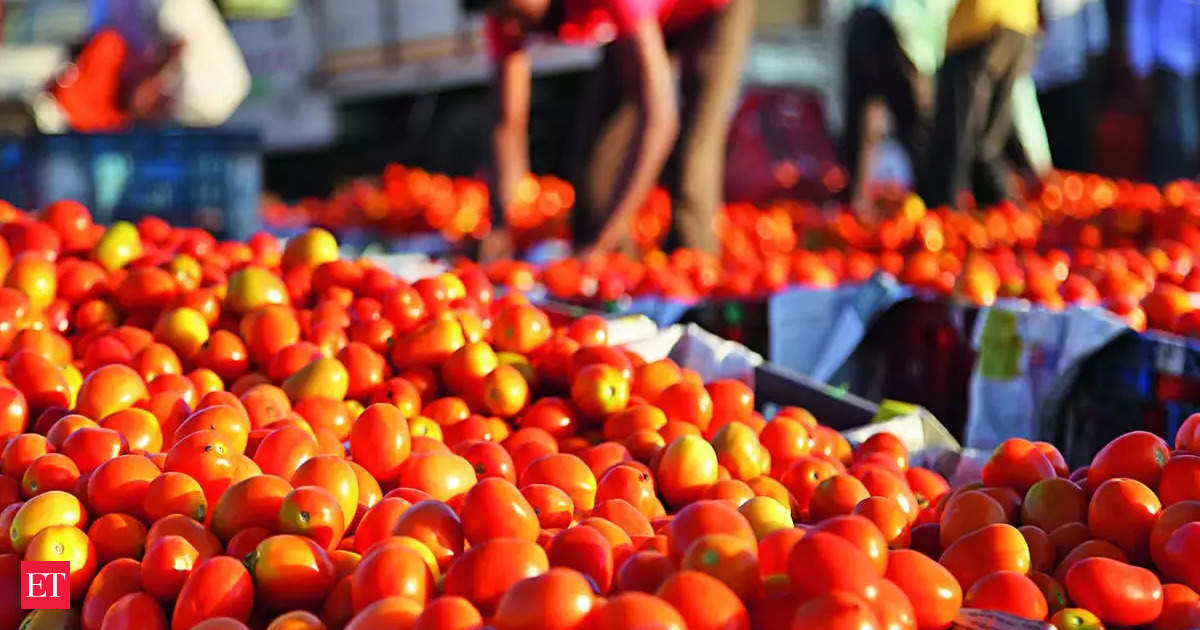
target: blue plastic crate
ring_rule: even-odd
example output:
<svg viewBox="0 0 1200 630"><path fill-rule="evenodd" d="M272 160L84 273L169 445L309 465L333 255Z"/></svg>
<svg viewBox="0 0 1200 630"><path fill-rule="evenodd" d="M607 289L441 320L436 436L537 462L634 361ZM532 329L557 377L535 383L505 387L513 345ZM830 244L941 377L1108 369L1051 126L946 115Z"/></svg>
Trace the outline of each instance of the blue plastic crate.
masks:
<svg viewBox="0 0 1200 630"><path fill-rule="evenodd" d="M1165 438L1172 448L1174 448L1174 439L1179 428L1182 424L1190 415L1200 412L1200 403L1190 402L1174 402L1164 404L1166 414L1165 423Z"/></svg>
<svg viewBox="0 0 1200 630"><path fill-rule="evenodd" d="M220 130L163 129L116 134L85 134L41 135L0 144L0 197L25 208L35 208L57 199L76 199L88 205L97 221L134 220L146 215L156 215L176 225L198 226L227 238L246 239L261 226L259 207L262 187L261 149L257 134Z"/></svg>

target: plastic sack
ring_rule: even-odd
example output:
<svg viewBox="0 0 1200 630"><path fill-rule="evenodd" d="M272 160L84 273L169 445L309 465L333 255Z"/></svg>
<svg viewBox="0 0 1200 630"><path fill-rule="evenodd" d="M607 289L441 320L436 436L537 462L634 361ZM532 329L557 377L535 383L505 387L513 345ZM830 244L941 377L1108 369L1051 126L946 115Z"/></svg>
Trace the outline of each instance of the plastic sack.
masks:
<svg viewBox="0 0 1200 630"><path fill-rule="evenodd" d="M698 372L705 382L726 378L738 379L753 387L755 369L764 362L763 357L740 344L719 337L694 324L670 326L652 337L628 344L627 348L637 353L648 361L670 358L681 366Z"/></svg>

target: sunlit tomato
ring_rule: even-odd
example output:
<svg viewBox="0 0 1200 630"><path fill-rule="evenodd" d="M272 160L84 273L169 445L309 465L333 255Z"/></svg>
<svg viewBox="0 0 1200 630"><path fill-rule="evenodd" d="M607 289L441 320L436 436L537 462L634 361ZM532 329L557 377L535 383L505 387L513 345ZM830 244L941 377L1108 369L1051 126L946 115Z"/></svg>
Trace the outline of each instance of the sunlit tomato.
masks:
<svg viewBox="0 0 1200 630"><path fill-rule="evenodd" d="M142 561L142 579L143 589L166 603L176 598L194 567L200 561L199 554L195 547L180 535L166 535L157 539L150 544Z"/></svg>
<svg viewBox="0 0 1200 630"><path fill-rule="evenodd" d="M666 388L653 402L664 411L669 421L680 421L689 423L698 427L702 432L706 431L713 418L713 402L708 392L700 385L690 382L681 382Z"/></svg>
<svg viewBox="0 0 1200 630"><path fill-rule="evenodd" d="M180 514L201 521L205 521L208 505L207 500L199 483L187 474L179 472L163 472L149 482L143 499L142 512L148 520L154 521L171 514Z"/></svg>
<svg viewBox="0 0 1200 630"><path fill-rule="evenodd" d="M1161 504L1152 490L1139 482L1131 479L1115 478L1104 481L1095 490L1088 507L1088 526L1095 537L1110 541L1129 554L1140 556L1147 552L1150 531L1161 510Z"/></svg>
<svg viewBox="0 0 1200 630"><path fill-rule="evenodd" d="M629 399L629 383L616 368L605 364L591 364L581 369L571 383L571 401L584 415L594 419L600 419L606 415L624 409Z"/></svg>
<svg viewBox="0 0 1200 630"><path fill-rule="evenodd" d="M149 398L145 383L135 371L125 365L106 365L94 371L85 378L78 394L75 411L90 418L100 419L110 414L133 406Z"/></svg>
<svg viewBox="0 0 1200 630"><path fill-rule="evenodd" d="M952 574L934 560L918 552L909 550L897 550L889 552L886 578L897 585L908 597L914 607L918 628L944 627L956 617L962 602L962 590Z"/></svg>
<svg viewBox="0 0 1200 630"><path fill-rule="evenodd" d="M1027 577L1020 573L1009 571L1000 571L985 576L976 582L964 597L964 603L967 607L1004 612L1020 617L1037 621L1043 620L1048 614L1046 599L1036 585Z"/></svg>
<svg viewBox="0 0 1200 630"><path fill-rule="evenodd" d="M228 617L243 622L248 621L254 606L254 583L248 571L239 560L225 556L218 556L202 562L194 569L181 590L172 614L172 628L191 628L206 619L217 617Z"/></svg>
<svg viewBox="0 0 1200 630"><path fill-rule="evenodd" d="M296 470L308 459L319 454L319 448L316 440L311 433L297 427L285 426L272 431L263 438L254 454L254 461L261 469L263 473L277 475L289 480Z"/></svg>
<svg viewBox="0 0 1200 630"><path fill-rule="evenodd" d="M141 569L139 561L128 558L123 558L112 561L101 568L89 586L83 601L81 612L82 627L88 630L100 630L105 614L113 604L126 595L141 592Z"/></svg>
<svg viewBox="0 0 1200 630"><path fill-rule="evenodd" d="M333 551L341 541L346 522L337 499L325 489L317 486L301 486L296 488L285 497L279 509L277 531L287 534L294 534L308 537L327 551Z"/></svg>
<svg viewBox="0 0 1200 630"><path fill-rule="evenodd" d="M392 530L395 535L409 537L423 544L432 552L439 570L445 570L457 555L461 554L464 548L464 537L462 524L457 514L447 505L440 501L426 499L418 502L399 516Z"/></svg>
<svg viewBox="0 0 1200 630"><path fill-rule="evenodd" d="M1077 563L1067 572L1066 587L1070 598L1080 606L1096 614L1104 623L1119 626L1135 626L1147 624L1159 617L1163 607L1162 586L1157 576L1145 569L1107 558L1088 558Z"/></svg>
<svg viewBox="0 0 1200 630"><path fill-rule="evenodd" d="M227 541L241 530L253 527L262 527L273 530L276 526L276 517L284 499L293 489L287 481L279 477L267 474L248 478L233 484L221 494L216 502L211 504L211 527L213 532L223 540Z"/></svg>
<svg viewBox="0 0 1200 630"><path fill-rule="evenodd" d="M97 514L120 512L128 514L141 514L141 510L150 482L160 475L159 469L148 459L140 455L122 455L101 464L93 471L88 480L86 489L88 506Z"/></svg>
<svg viewBox="0 0 1200 630"><path fill-rule="evenodd" d="M968 590L979 578L996 571L1015 571L1022 574L1028 572L1030 565L1030 558L1028 546L1020 532L1016 528L1006 524L991 524L958 538L952 545L943 551L939 561L958 581L961 587Z"/></svg>
<svg viewBox="0 0 1200 630"><path fill-rule="evenodd" d="M317 606L334 584L334 572L333 565L325 551L315 542L307 537L283 534L270 537L260 542L257 548L246 559L245 563L253 578L255 599L272 610L288 610L298 608L311 608Z"/></svg>
<svg viewBox="0 0 1200 630"><path fill-rule="evenodd" d="M24 552L31 539L44 529L51 526L64 525L74 527L81 527L87 522L87 515L82 504L75 496L63 491L48 491L31 498L21 505L14 516L8 531L13 550L19 553Z"/></svg>
<svg viewBox="0 0 1200 630"><path fill-rule="evenodd" d="M375 403L362 412L352 426L350 436L350 451L356 462L365 467L374 477L385 482L394 480L400 476L402 465L408 457L411 446L411 440L407 422L400 409L393 405L385 403Z"/></svg>
<svg viewBox="0 0 1200 630"><path fill-rule="evenodd" d="M552 330L549 320L544 312L529 304L514 304L504 308L494 317L492 330L495 348L501 350L527 354L550 338Z"/></svg>
<svg viewBox="0 0 1200 630"><path fill-rule="evenodd" d="M1133 431L1116 438L1100 450L1093 458L1087 474L1087 488L1093 491L1106 480L1116 477L1126 477L1140 482L1152 488L1157 486L1162 470L1169 458L1170 452L1164 440L1156 435L1145 431Z"/></svg>
<svg viewBox="0 0 1200 630"><path fill-rule="evenodd" d="M80 471L71 459L60 453L47 453L34 459L25 472L21 482L21 492L27 498L52 490L66 491L70 492L74 489L80 477ZM15 501L17 497L10 497Z"/></svg>
<svg viewBox="0 0 1200 630"><path fill-rule="evenodd" d="M70 525L51 525L40 530L28 543L25 549L23 558L25 562L58 561L69 561L69 582L71 599L75 602L81 601L92 579L97 571L98 563L97 552L91 541L81 529Z"/></svg>
<svg viewBox="0 0 1200 630"><path fill-rule="evenodd" d="M597 485L595 477L590 469L578 456L563 453L559 453L539 458L529 463L519 476L521 486L536 483L545 483L562 489L571 499L576 510L590 511L594 507Z"/></svg>
<svg viewBox="0 0 1200 630"><path fill-rule="evenodd" d="M518 539L499 538L490 540L472 547L450 566L445 576L445 594L462 596L475 604L482 614L491 615L505 592L513 585L523 579L545 573L550 566L545 552L535 543Z"/></svg>

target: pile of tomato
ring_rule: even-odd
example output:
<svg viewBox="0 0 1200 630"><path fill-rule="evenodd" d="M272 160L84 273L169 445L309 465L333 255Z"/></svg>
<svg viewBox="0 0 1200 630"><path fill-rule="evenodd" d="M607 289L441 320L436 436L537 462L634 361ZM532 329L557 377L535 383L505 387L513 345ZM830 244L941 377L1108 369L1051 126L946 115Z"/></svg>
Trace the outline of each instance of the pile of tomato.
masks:
<svg viewBox="0 0 1200 630"><path fill-rule="evenodd" d="M264 221L270 228L285 229L317 225L344 230L348 228L365 229L381 237L398 237L417 234L438 233L451 243L481 238L491 230L492 222L489 190L485 182L477 178L453 177L391 163L377 179L359 178L342 185L327 198L306 198L291 206L276 199L266 200L262 209ZM530 175L520 181L512 204L505 210L504 219L519 244L525 246L544 239L559 238L566 236L568 215L575 202L574 188L556 177Z"/></svg>
<svg viewBox="0 0 1200 630"><path fill-rule="evenodd" d="M980 306L990 305L1000 298L1022 298L1046 309L1061 310L1070 305L1106 307L1138 330L1153 329L1200 337L1200 311L1193 308L1190 293L1200 292L1200 197L1194 184L1180 182L1161 189L1069 173L1020 206L1008 203L985 209L927 209L918 198L898 190L882 190L877 200L880 217L866 220L845 208L822 208L800 201L780 201L761 208L745 204L729 204L720 211L716 227L722 248L718 256L680 249L668 255L657 248L660 241L637 238L643 253L633 257L618 253L592 260L562 259L541 267L508 259L487 266L488 277L495 283L527 291L540 281L554 298L595 304L630 297L654 297L693 302L704 299L759 299L794 286L822 289L863 282L882 270L913 289ZM669 199L665 220L643 212L637 223L669 224Z"/></svg>
<svg viewBox="0 0 1200 630"><path fill-rule="evenodd" d="M980 481L952 487L886 431L854 445L801 408L783 408L768 421L756 411L753 391L739 380L704 381L669 359L649 360L610 344L606 320L591 315L559 327L517 291L497 298L483 270L470 265L409 284L368 262L338 259L335 238L316 228L282 245L263 233L246 243L217 241L201 230L172 227L157 219L98 227L81 204L57 201L35 215L6 208L0 243L0 629L173 630L462 629L947 629L966 608L994 611L1078 630L1106 625L1182 629L1200 626L1200 455L1200 416L1184 423L1172 452L1161 438L1142 431L1119 437L1097 454L1090 466L1070 472L1053 445L1011 439L989 457ZM19 600L22 561L63 561L69 570L57 587L70 594L70 609L22 610Z"/></svg>

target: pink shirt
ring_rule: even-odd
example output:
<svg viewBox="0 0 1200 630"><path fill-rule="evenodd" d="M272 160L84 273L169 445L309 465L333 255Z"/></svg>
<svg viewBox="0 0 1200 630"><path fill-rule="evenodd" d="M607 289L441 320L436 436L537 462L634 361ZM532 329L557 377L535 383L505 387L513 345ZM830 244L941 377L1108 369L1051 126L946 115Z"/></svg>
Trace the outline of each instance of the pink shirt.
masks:
<svg viewBox="0 0 1200 630"><path fill-rule="evenodd" d="M682 28L696 20L723 8L730 0L554 0L566 3L564 23L559 27L558 37L566 43L578 44L587 43L603 43L629 35L640 21L647 18L655 19L666 34ZM499 21L488 18L488 34L494 54L500 56L521 48L523 37L519 30L511 30Z"/></svg>

